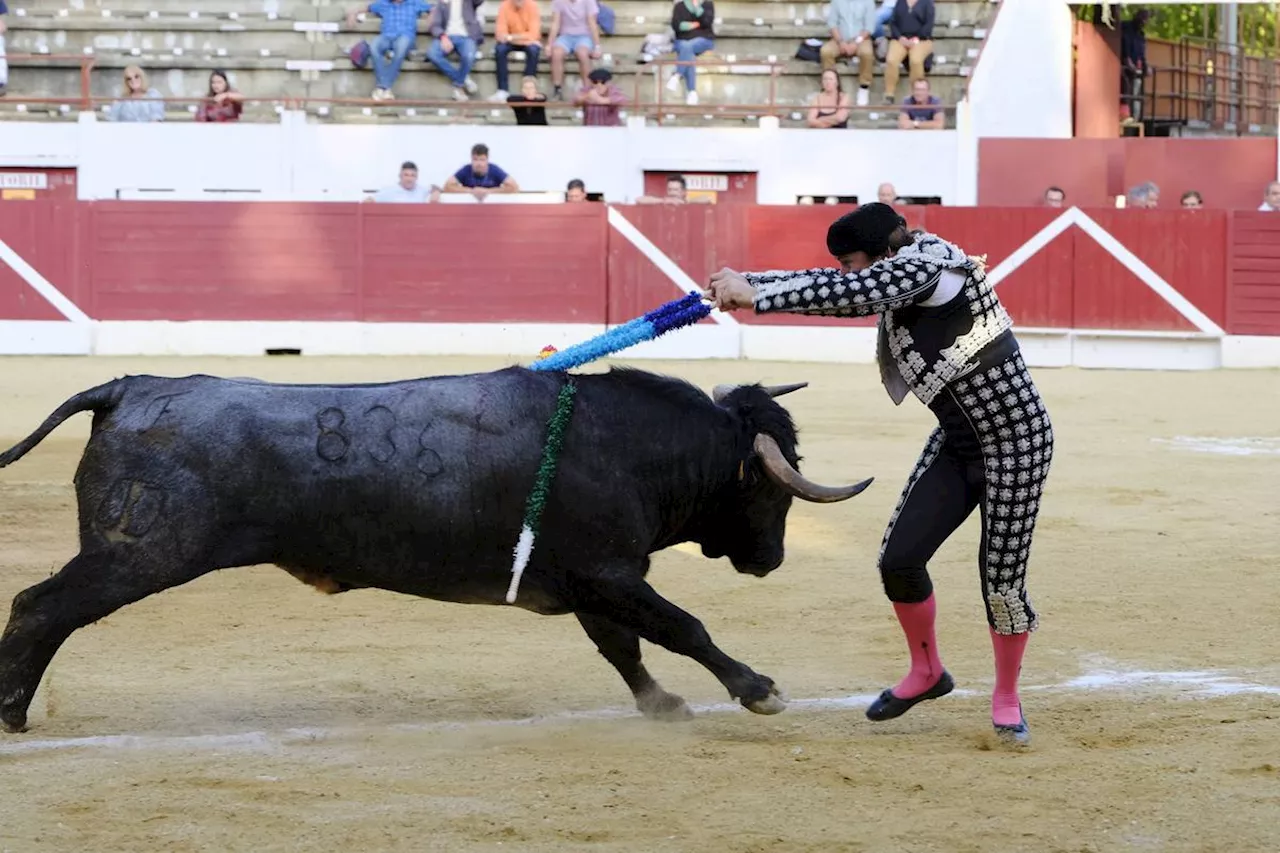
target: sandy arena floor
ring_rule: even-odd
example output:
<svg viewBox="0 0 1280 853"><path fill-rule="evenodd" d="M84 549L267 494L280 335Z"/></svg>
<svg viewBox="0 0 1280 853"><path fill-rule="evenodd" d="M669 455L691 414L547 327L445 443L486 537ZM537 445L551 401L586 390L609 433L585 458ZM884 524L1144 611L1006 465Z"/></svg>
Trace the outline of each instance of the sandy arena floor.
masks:
<svg viewBox="0 0 1280 853"><path fill-rule="evenodd" d="M865 495L835 507L796 503L789 528L787 564L765 580L738 576L728 565L676 550L659 555L652 578L660 591L701 618L723 649L778 681L794 702L783 715L761 718L730 705L716 680L691 661L645 645L654 676L704 709L691 724L652 724L636 716L624 685L571 618L430 602L366 590L328 598L272 567L221 572L137 604L77 633L61 650L32 706L30 733L0 736L0 851L699 851L1278 851L1280 839L1280 372L1135 373L1040 369L1036 374L1055 424L1058 447L1032 559L1030 587L1044 623L1027 650L1024 702L1036 744L1021 754L993 748L985 700L993 677L976 567L977 514L935 560L942 653L962 690L889 723L870 724L861 710L904 667L905 648L873 567L883 527L931 423L915 400L893 408L871 366L704 362L646 364L699 382L809 380L813 387L785 399L799 423L806 471L821 481L879 478ZM487 369L505 362L489 359L10 359L0 360L0 446L9 447L72 393L122 373L215 374L309 381L362 381ZM0 604L57 569L76 551L72 476L90 424L82 414L0 477ZM1175 439L1263 437L1252 454L1205 452Z"/></svg>

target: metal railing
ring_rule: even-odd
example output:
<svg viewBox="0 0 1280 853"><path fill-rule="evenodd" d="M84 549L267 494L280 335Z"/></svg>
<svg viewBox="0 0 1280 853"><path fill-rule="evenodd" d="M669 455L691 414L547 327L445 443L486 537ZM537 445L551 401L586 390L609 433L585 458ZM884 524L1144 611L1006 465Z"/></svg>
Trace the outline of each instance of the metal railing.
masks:
<svg viewBox="0 0 1280 853"><path fill-rule="evenodd" d="M644 115L661 125L668 116L708 116L728 119L770 117L787 120L792 113L807 114L812 103L788 104L778 100L777 82L786 64L778 61L710 59L685 60L657 58L633 72L632 98L620 108L629 115ZM667 79L661 69L691 65L700 69L737 68L763 69L758 73L769 78L768 101L753 103L703 102L691 105L672 98L666 87ZM453 114L472 115L529 106L481 99L462 101L445 98L397 98L393 100L376 100L370 97L319 97L288 95L262 96L245 94L243 103L246 107L265 106L276 112L301 110L323 115L322 108L349 107L372 110L443 110ZM95 66L95 56L74 54L9 54L10 63L36 65L48 61L73 62L80 64L80 92L70 97L27 97L11 90L6 102L30 105L73 106L79 110L92 111L121 99L119 95L97 96L92 93L91 73ZM905 107L900 101L894 104L848 105L850 116L880 112L897 117ZM191 112L208 97L206 95L155 98L166 105L183 105ZM575 112L583 108L570 100L548 101L533 104L552 113ZM953 118L957 108L953 103L928 107ZM654 84L650 98L641 97L646 80Z"/></svg>
<svg viewBox="0 0 1280 853"><path fill-rule="evenodd" d="M91 91L91 72L95 64L95 57L91 55L69 54L16 54L8 53L5 58L10 65L34 64L47 61L76 62L80 64L80 90L79 97L45 98L21 98L25 103L76 104L82 109L89 110L93 109Z"/></svg>
<svg viewBox="0 0 1280 853"><path fill-rule="evenodd" d="M656 92L655 106L657 110L657 123L662 125L664 105L670 107L672 102L663 99L667 81L661 70L665 68L674 68L673 74L678 74L680 68L691 67L698 69L721 68L763 68L769 79L769 91L767 104L743 115L758 114L779 117L780 106L777 101L777 81L786 63L754 60L703 59L685 60L657 57L635 72L633 103L642 103L640 88L646 78L652 79ZM780 107L785 111L790 111L790 107ZM732 108L738 105L725 105ZM684 106L702 106L698 105L679 105Z"/></svg>
<svg viewBox="0 0 1280 853"><path fill-rule="evenodd" d="M1130 105L1134 112L1140 107L1142 121L1193 125L1245 134L1255 128L1276 127L1280 100L1280 60L1276 56L1246 54L1239 46L1228 45L1201 38L1186 37L1168 44L1170 59L1152 67L1143 80L1143 91L1136 97L1122 94L1121 103Z"/></svg>

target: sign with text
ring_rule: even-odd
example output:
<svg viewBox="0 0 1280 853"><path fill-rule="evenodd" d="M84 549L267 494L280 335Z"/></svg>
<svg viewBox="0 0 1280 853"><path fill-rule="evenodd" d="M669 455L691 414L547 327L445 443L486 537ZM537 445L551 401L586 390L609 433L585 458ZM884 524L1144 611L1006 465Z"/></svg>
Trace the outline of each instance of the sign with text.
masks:
<svg viewBox="0 0 1280 853"><path fill-rule="evenodd" d="M0 174L0 189L11 189L44 190L48 188L48 175L44 172L7 172Z"/></svg>

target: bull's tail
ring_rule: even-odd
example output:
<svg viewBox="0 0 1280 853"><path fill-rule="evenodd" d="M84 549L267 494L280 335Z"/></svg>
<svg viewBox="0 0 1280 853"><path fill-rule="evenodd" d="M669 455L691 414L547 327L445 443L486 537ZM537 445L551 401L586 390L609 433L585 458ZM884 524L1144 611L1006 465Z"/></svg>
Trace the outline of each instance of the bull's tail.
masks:
<svg viewBox="0 0 1280 853"><path fill-rule="evenodd" d="M20 459L72 415L85 411L101 412L113 409L122 399L124 391L124 380L115 380L84 391L70 398L60 406L32 433L16 445L0 455L0 468L4 468Z"/></svg>

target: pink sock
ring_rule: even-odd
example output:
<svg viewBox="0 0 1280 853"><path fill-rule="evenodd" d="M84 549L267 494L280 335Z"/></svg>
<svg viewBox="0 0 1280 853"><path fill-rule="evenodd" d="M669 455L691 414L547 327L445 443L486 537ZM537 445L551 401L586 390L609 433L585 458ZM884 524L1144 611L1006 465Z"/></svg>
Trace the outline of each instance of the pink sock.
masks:
<svg viewBox="0 0 1280 853"><path fill-rule="evenodd" d="M936 600L931 593L925 601L917 603L893 603L894 609L907 640L910 652L911 668L908 674L892 689L892 693L899 698L908 699L919 695L935 685L942 674L943 669L937 648L935 632Z"/></svg>
<svg viewBox="0 0 1280 853"><path fill-rule="evenodd" d="M995 685L992 697L992 721L998 725L1018 725L1022 717L1017 687L1024 651L1029 638L1029 633L1002 635L991 629L996 674Z"/></svg>

